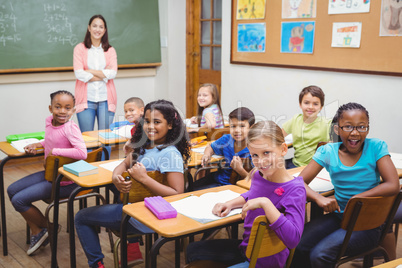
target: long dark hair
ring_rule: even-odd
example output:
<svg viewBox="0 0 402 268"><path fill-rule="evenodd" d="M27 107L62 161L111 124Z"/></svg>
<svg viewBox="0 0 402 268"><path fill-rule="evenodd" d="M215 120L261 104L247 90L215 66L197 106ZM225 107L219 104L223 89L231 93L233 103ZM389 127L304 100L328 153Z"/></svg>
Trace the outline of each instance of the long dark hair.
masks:
<svg viewBox="0 0 402 268"><path fill-rule="evenodd" d="M369 119L369 114L366 108L360 104L352 102L348 103L340 106L337 111L333 119L332 120L330 134L330 138L333 142L337 142L341 141L340 136L335 133L334 128L335 125L338 125L340 119L341 119L344 112L350 110L358 110L362 111L366 114L368 121Z"/></svg>
<svg viewBox="0 0 402 268"><path fill-rule="evenodd" d="M176 147L183 157L184 163L186 163L190 155L190 147L188 134L184 123L180 115L174 106L172 102L165 100L158 100L147 104L144 109L144 115L148 109L151 111L157 110L162 114L167 123L171 125L173 129L169 129L166 135L166 139L165 144L156 147L160 150L172 145ZM133 154L133 160L137 160L139 156L145 154L145 148L149 145L150 141L145 133L143 128L144 122L144 116L139 120L141 121L137 125L136 130L131 139L131 145L134 149Z"/></svg>
<svg viewBox="0 0 402 268"><path fill-rule="evenodd" d="M105 32L101 39L102 48L106 53L111 46L109 43L108 36L108 30L106 21L102 15L98 14L91 17L89 21L88 26L92 23L94 19L98 18L102 20L104 23L105 28ZM92 44L91 40L91 36L89 31L87 27L87 31L83 42L86 48L90 49Z"/></svg>

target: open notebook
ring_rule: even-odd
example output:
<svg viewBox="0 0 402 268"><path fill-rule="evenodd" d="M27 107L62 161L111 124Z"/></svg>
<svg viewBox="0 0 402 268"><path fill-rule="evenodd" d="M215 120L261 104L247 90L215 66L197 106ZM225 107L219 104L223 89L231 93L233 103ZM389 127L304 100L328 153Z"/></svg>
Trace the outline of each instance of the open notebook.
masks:
<svg viewBox="0 0 402 268"><path fill-rule="evenodd" d="M223 203L230 200L240 196L240 194L229 190L225 190L218 192L209 192L202 195L198 196L191 195L182 199L177 201L171 202L171 205L181 214L202 223L206 223L217 220L222 219L211 212L215 204L219 203ZM239 209L234 209L225 217L227 217L241 213L242 209L238 208Z"/></svg>
<svg viewBox="0 0 402 268"><path fill-rule="evenodd" d="M316 177L310 182L309 187L313 190L317 192L326 192L334 189L334 187L332 183L331 184L331 179L329 174L326 169L322 169ZM297 174L293 174L293 176L297 177L301 173L295 173Z"/></svg>

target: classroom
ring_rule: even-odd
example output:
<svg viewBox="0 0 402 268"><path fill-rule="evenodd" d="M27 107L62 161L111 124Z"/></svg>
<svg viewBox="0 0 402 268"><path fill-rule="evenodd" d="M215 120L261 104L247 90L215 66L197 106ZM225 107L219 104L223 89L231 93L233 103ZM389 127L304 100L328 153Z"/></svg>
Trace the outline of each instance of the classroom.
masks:
<svg viewBox="0 0 402 268"><path fill-rule="evenodd" d="M346 72L338 70L316 70L300 68L290 68L231 63L232 4L237 1L213 0L222 12L221 49L221 105L224 117L237 107L248 107L253 110L257 120L273 120L280 126L295 114L300 112L298 96L301 89L309 85L316 85L322 88L326 95L325 105L320 115L331 119L339 106L349 102L357 102L366 107L370 114L370 137L375 137L386 141L390 152L402 153L402 145L398 131L402 130L402 114L399 108L402 97L402 73L400 69L394 71L400 75L374 74L359 72ZM115 121L120 121L124 119L123 106L126 99L135 96L142 98L145 103L164 98L173 102L184 119L192 116L186 110L189 106L187 102L188 73L187 60L191 53L186 43L187 35L188 5L200 2L195 0L158 0L161 49L161 65L153 68L138 68L119 70L114 81L117 92L117 105ZM48 116L49 94L57 90L66 90L74 93L75 79L73 71L67 72L29 73L0 73L0 88L1 100L0 110L2 126L0 136L3 141L7 135L21 133L43 131L44 119ZM402 60L401 50L395 47L395 55ZM5 158L4 154L0 152L0 159ZM76 114L72 119L77 122Z"/></svg>

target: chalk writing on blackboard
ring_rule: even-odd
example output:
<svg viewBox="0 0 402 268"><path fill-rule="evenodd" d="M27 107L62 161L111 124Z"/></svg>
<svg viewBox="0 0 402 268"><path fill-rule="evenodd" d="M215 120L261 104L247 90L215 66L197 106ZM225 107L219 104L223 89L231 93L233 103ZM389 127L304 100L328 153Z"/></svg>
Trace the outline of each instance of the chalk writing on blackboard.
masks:
<svg viewBox="0 0 402 268"><path fill-rule="evenodd" d="M54 3L50 4L46 2L43 6L44 15L43 17L43 21L47 34L47 43L56 43L64 45L69 45L73 46L77 44L78 40L75 34L73 34L72 25L69 18L67 14L68 8L65 3Z"/></svg>
<svg viewBox="0 0 402 268"><path fill-rule="evenodd" d="M8 2L10 3L0 5L0 44L4 46L21 41L21 36L17 28L17 22L18 18L16 16L14 12L14 8L11 2Z"/></svg>

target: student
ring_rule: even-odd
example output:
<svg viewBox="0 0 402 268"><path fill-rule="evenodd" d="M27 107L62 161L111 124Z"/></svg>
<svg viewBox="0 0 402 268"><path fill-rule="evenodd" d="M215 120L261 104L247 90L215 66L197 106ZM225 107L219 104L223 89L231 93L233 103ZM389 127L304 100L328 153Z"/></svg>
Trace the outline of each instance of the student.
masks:
<svg viewBox="0 0 402 268"><path fill-rule="evenodd" d="M287 152L287 147L280 127L271 121L260 121L252 126L248 134L247 144L254 164L256 168L251 174L251 186L249 191L234 199L225 203L217 203L212 212L218 216L226 216L232 209L242 207L242 216L244 220L244 229L243 240L207 240L191 243L187 246L187 260L190 262L198 260L210 260L222 262L227 265L233 265L239 263L246 265L248 261L245 256L245 252L248 242L253 221L257 216L266 215L270 227L284 243L288 247L277 254L257 260L257 267L284 267L289 253L288 248L294 248L298 243L303 231L305 210L306 192L302 178L289 175L284 166L284 157Z"/></svg>
<svg viewBox="0 0 402 268"><path fill-rule="evenodd" d="M247 135L250 128L254 123L255 121L254 115L252 111L245 107L241 107L232 111L229 115L230 133L223 136L209 145L207 147L202 158L202 167L206 166L209 162L213 154L223 155L227 164L220 172L214 172L194 182L194 189L196 190L230 184L229 180L233 169L239 174L241 178L245 178L249 173L243 168L243 164L240 158L247 158L251 159L246 142Z"/></svg>
<svg viewBox="0 0 402 268"><path fill-rule="evenodd" d="M188 135L184 124L179 113L170 101L161 100L148 103L144 110L144 116L138 125L134 134L131 140L134 150L113 172L113 183L121 193L129 193L132 182L124 179L121 175L126 169L134 179L141 183L155 195L166 196L183 193L184 189L183 162L184 164L189 157L189 146ZM75 224L78 236L88 260L89 267L103 267L103 256L96 227L101 226L114 230L119 230L122 216L122 210L123 204L111 204L86 208L79 211L75 218ZM153 231L132 218L128 228L128 233L135 233L139 234L152 233ZM157 182L148 176L147 171L158 170L167 176L168 185L163 185Z"/></svg>
<svg viewBox="0 0 402 268"><path fill-rule="evenodd" d="M369 132L369 113L362 105L355 103L348 103L339 108L333 120L334 131L339 137L340 142L332 143L319 147L312 160L306 168L299 175L304 178L308 199L317 203L327 214L322 216L307 223L301 240L296 249L292 264L293 267L334 267L336 258L346 232L340 226L343 213L349 199L355 196L361 197L378 196L388 196L397 194L399 190L399 184L397 172L391 160L386 143L382 140L366 138ZM357 254L371 248L378 242L380 234L380 227L371 230L355 232L352 234L346 254ZM335 198L324 197L310 189L307 184L325 167L329 173L335 190ZM380 185L380 175L383 181Z"/></svg>
<svg viewBox="0 0 402 268"><path fill-rule="evenodd" d="M302 114L295 115L293 118L283 124L283 131L284 137L291 133L293 137L293 146L295 150L293 159L286 159L286 165L287 169L299 166L306 166L311 160L319 142L325 142L329 141L329 130L331 121L317 115L322 109L324 105L325 95L321 88L314 86L307 86L299 93L299 104L302 111Z"/></svg>
<svg viewBox="0 0 402 268"><path fill-rule="evenodd" d="M124 113L125 119L134 126L131 129L131 136L135 134L136 127L141 117L143 116L144 112L144 103L142 99L137 97L132 97L128 99L127 99L125 103L124 104ZM130 141L129 139L123 147L123 149L125 156L126 156L134 150L130 147Z"/></svg>
<svg viewBox="0 0 402 268"><path fill-rule="evenodd" d="M197 95L198 95L197 99L198 105L198 113L197 117L191 117L191 123L195 124L199 124L200 127L211 129L219 128L223 128L224 126L222 111L220 104L220 100L218 91L216 85L207 83L202 85L201 85L198 91ZM199 122L199 117L201 119ZM199 129L193 129L198 130Z"/></svg>
<svg viewBox="0 0 402 268"><path fill-rule="evenodd" d="M113 80L116 76L117 72L117 57L115 49L109 44L108 35L108 31L106 21L102 15L95 15L90 18L85 37L84 42L78 44L74 49L73 63L75 76L76 76L75 95L77 102L76 108L79 125L82 132L90 131L94 130L95 117L97 118L98 130L107 129L112 122L115 113L117 102L116 89Z"/></svg>
<svg viewBox="0 0 402 268"><path fill-rule="evenodd" d="M73 121L69 121L75 110L74 106L75 102L74 96L68 91L58 91L50 94L51 104L48 109L52 115L46 118L45 139L41 142L28 145L24 148L27 155L36 155L36 148L44 148L44 159L51 155L68 157L80 160L87 158L87 150L81 133L78 127ZM31 255L41 247L48 243L48 238L47 221L39 209L32 204L34 201L51 198L52 182L45 180L45 171L42 171L29 175L11 184L7 190L10 200L15 209L22 215L27 222L32 232L29 249L26 254ZM60 189L60 197L64 198L69 196L76 186L72 181L62 181Z"/></svg>

